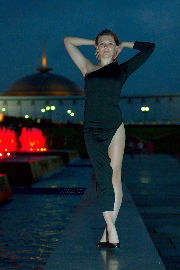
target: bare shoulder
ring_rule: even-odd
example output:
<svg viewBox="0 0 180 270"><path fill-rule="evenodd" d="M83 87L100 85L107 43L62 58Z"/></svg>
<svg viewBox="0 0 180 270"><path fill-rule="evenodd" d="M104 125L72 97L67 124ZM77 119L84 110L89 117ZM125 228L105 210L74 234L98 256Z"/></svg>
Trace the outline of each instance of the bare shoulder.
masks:
<svg viewBox="0 0 180 270"><path fill-rule="evenodd" d="M95 64L95 65L91 62L89 63L87 63L86 70L85 76L84 73L83 75L85 78L86 73L90 73L97 70L101 68L101 67L97 65L99 64Z"/></svg>
<svg viewBox="0 0 180 270"><path fill-rule="evenodd" d="M86 74L89 73L90 73L97 70L101 68L102 67L100 67L96 64L94 65L91 61L87 61L86 69L85 74L83 73L84 78Z"/></svg>

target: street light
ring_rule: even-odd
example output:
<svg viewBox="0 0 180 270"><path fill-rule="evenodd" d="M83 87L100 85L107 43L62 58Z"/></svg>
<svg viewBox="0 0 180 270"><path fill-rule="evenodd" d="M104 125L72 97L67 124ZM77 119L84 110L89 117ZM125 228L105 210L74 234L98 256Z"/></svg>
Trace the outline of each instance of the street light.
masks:
<svg viewBox="0 0 180 270"><path fill-rule="evenodd" d="M55 106L51 106L51 110L55 110Z"/></svg>

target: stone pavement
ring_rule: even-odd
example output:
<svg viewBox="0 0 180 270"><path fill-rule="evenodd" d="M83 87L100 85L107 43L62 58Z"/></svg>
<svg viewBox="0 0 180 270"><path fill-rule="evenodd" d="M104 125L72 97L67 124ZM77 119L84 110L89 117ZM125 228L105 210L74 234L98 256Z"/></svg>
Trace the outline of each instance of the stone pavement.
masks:
<svg viewBox="0 0 180 270"><path fill-rule="evenodd" d="M121 245L121 249L100 249L96 248L96 242L98 242L105 225L103 216L97 204L94 184L91 181L91 184L85 193L79 205L73 214L71 219L62 234L55 250L50 256L47 264L45 268L47 270L76 270L74 269L82 270L86 269L87 270L105 269L112 270L164 270L165 268L160 257L157 252L138 211L125 184L123 183L123 201L116 224L117 229Z"/></svg>
<svg viewBox="0 0 180 270"><path fill-rule="evenodd" d="M124 180L139 211L154 243L158 252L162 258L163 262L168 270L180 270L180 163L176 156L165 154L153 154L152 156L144 155L140 156L136 155L134 159L131 159L129 155L125 155L123 166L123 172Z"/></svg>

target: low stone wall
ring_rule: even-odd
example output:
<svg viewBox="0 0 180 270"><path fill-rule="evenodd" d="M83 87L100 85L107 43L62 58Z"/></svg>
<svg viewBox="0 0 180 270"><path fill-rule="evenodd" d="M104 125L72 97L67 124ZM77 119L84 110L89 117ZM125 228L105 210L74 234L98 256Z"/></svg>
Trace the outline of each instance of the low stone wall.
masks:
<svg viewBox="0 0 180 270"><path fill-rule="evenodd" d="M1 202L12 196L13 194L11 190L11 188L9 184L8 177L8 176L4 174L0 174L0 202Z"/></svg>
<svg viewBox="0 0 180 270"><path fill-rule="evenodd" d="M69 162L79 157L79 155L77 151L71 150L73 151L69 150L67 151L63 151L61 155L55 156L40 156L33 159L33 157L27 157L23 159L19 160L17 159L5 161L1 161L0 166L0 173L3 173L8 175L8 179L10 184L17 185L21 185L26 186L38 181L38 179L44 176L50 175L52 173L62 168Z"/></svg>

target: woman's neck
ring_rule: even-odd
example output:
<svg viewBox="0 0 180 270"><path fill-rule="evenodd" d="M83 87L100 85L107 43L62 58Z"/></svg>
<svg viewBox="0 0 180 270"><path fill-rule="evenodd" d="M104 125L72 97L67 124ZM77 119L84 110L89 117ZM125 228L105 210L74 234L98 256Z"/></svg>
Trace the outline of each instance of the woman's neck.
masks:
<svg viewBox="0 0 180 270"><path fill-rule="evenodd" d="M97 65L101 67L102 67L109 64L113 62L114 61L107 62L109 61L105 62L99 62Z"/></svg>

